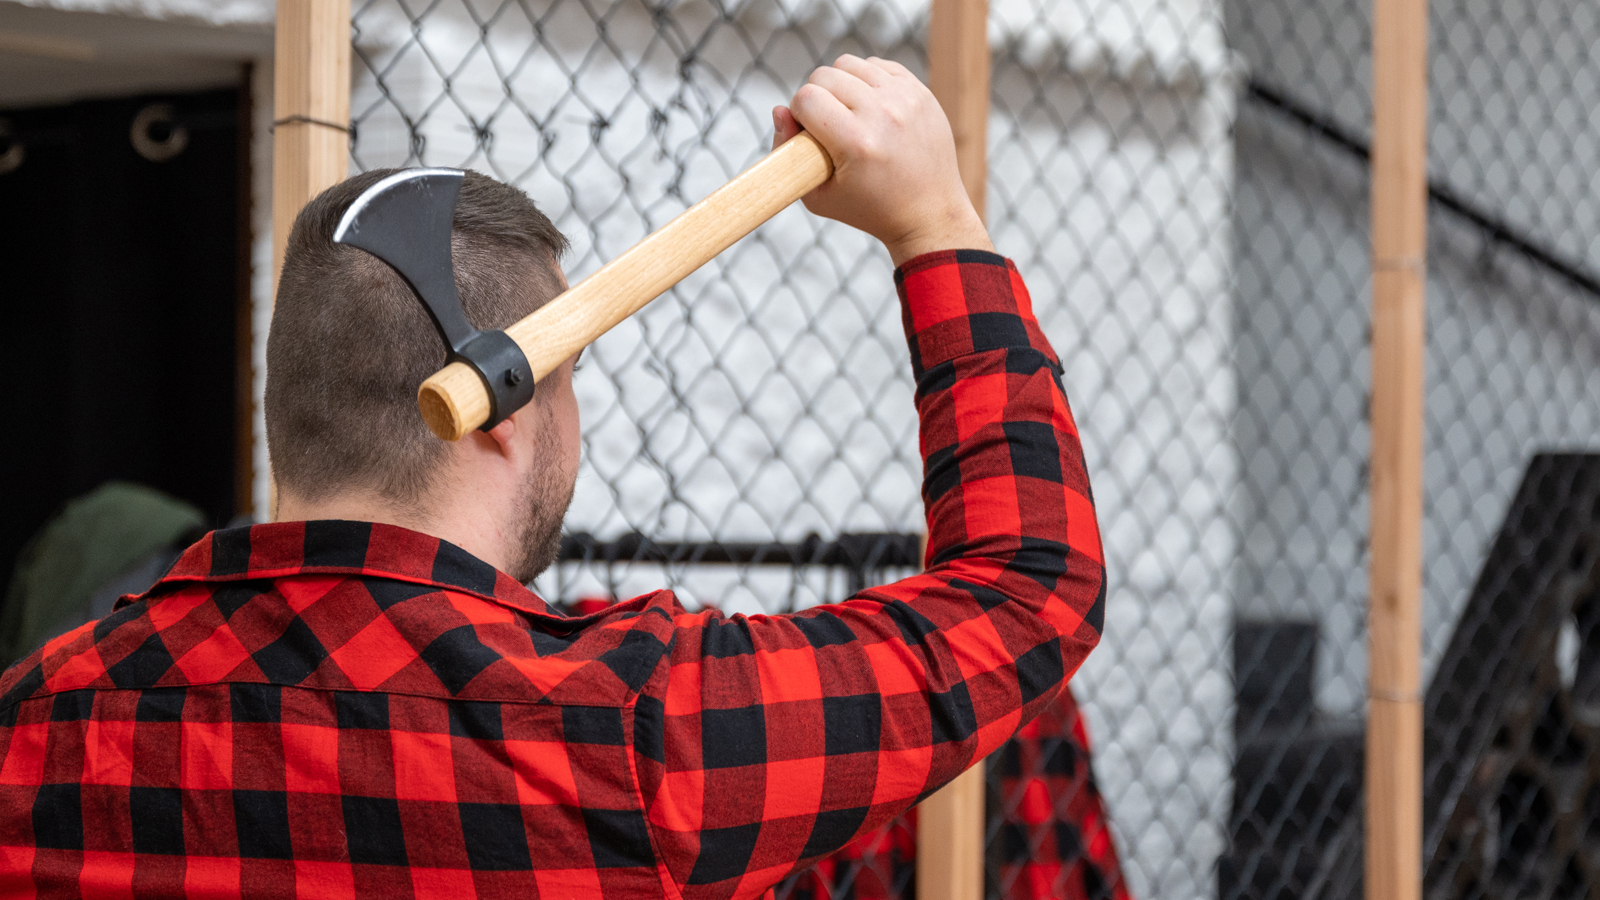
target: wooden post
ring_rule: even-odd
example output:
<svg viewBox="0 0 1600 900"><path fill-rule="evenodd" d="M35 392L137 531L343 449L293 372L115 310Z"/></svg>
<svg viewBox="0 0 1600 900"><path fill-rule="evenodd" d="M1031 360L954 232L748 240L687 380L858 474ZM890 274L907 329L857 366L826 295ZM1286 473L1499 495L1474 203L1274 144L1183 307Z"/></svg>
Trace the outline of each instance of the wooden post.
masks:
<svg viewBox="0 0 1600 900"><path fill-rule="evenodd" d="M940 102L951 124L963 183L980 217L985 215L987 167L987 129L990 100L989 93L991 64L987 33L988 0L932 0L928 43L929 87Z"/></svg>
<svg viewBox="0 0 1600 900"><path fill-rule="evenodd" d="M273 192L272 205L273 237L273 288L274 296L290 229L299 210L318 193L346 178L349 164L349 121L351 46L350 0L278 0L276 9L274 90ZM276 511L275 482L271 482L269 508L261 518L269 520Z"/></svg>
<svg viewBox="0 0 1600 900"><path fill-rule="evenodd" d="M929 85L951 122L963 184L981 218L985 213L990 71L990 50L987 38L988 0L932 0L928 43ZM918 817L917 890L919 900L982 900L984 895L985 767L982 760L920 805Z"/></svg>
<svg viewBox="0 0 1600 900"><path fill-rule="evenodd" d="M1421 893L1421 814L1422 726L1420 687L1420 623L1426 266L1427 0L1374 0L1373 40L1372 241L1372 355L1369 618L1369 720L1367 728L1365 894L1371 900L1419 900Z"/></svg>
<svg viewBox="0 0 1600 900"><path fill-rule="evenodd" d="M307 201L347 176L349 161L348 123L349 119L351 49L350 0L278 0L275 55L275 112L273 189L274 287L293 219Z"/></svg>

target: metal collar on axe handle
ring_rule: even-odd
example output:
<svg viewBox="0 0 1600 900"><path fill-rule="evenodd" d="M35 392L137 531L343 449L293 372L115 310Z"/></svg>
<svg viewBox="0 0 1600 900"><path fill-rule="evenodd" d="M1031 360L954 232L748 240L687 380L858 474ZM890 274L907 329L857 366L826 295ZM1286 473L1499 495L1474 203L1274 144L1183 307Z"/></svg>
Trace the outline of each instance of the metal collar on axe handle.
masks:
<svg viewBox="0 0 1600 900"><path fill-rule="evenodd" d="M489 429L527 403L534 394L536 379L522 350L502 331L477 331L464 316L454 276L451 242L454 212L464 173L453 169L425 168L406 170L384 178L362 193L347 210L334 233L334 241L362 249L389 265L401 275L424 306L445 345L449 364L464 366L479 380L488 404L482 426Z"/></svg>
<svg viewBox="0 0 1600 900"><path fill-rule="evenodd" d="M828 180L834 168L830 157L813 136L802 132L629 250L502 333L486 332L468 345L490 338L507 337L528 367L528 386L520 401L503 392L505 378L461 350L446 367L428 378L419 389L418 406L431 431L442 439L457 440L479 426L489 426L514 412L532 396L532 385L570 357L786 207ZM448 249L448 213L442 215L443 233L430 237ZM418 248L421 259L429 252Z"/></svg>

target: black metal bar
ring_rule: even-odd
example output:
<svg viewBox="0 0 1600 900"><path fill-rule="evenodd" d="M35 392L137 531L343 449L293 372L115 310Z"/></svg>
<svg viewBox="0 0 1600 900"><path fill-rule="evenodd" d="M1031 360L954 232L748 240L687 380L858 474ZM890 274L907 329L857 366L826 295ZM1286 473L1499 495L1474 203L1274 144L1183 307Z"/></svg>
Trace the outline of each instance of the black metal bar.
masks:
<svg viewBox="0 0 1600 900"><path fill-rule="evenodd" d="M1247 85L1247 96L1270 107L1363 161L1370 161L1370 148L1366 141L1346 128L1332 117L1316 111L1296 100L1252 77Z"/></svg>
<svg viewBox="0 0 1600 900"><path fill-rule="evenodd" d="M1488 239L1513 249L1532 262L1543 267L1600 300L1600 278L1586 270L1581 264L1564 259L1557 253L1542 246L1526 234L1498 217L1463 198L1447 185L1434 179L1428 179L1428 199L1480 228ZM1309 107L1285 93L1252 78L1247 86L1247 97L1279 113L1355 157L1370 162L1369 143L1331 117Z"/></svg>
<svg viewBox="0 0 1600 900"><path fill-rule="evenodd" d="M733 564L842 567L851 569L912 568L921 566L919 535L906 533L846 533L831 541L824 541L814 533L799 542L655 541L633 531L610 541L602 541L585 532L563 536L559 558L562 562L640 562L686 564Z"/></svg>
<svg viewBox="0 0 1600 900"><path fill-rule="evenodd" d="M562 562L689 564L728 564L835 567L847 570L850 594L858 593L868 585L868 573L890 568L919 568L921 564L920 535L904 533L844 533L828 543L813 533L800 542L654 541L634 531L611 541L601 541L586 532L563 536L559 557Z"/></svg>

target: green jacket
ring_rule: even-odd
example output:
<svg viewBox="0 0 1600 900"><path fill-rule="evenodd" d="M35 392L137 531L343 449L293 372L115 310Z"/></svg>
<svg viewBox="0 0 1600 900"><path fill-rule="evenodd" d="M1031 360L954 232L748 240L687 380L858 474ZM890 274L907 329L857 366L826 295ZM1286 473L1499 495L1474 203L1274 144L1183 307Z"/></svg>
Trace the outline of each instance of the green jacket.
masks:
<svg viewBox="0 0 1600 900"><path fill-rule="evenodd" d="M205 530L206 519L198 509L152 488L112 480L70 502L20 552L0 616L0 662L8 666L50 638L108 613L111 602L123 592L141 592L157 579L178 555L175 551Z"/></svg>

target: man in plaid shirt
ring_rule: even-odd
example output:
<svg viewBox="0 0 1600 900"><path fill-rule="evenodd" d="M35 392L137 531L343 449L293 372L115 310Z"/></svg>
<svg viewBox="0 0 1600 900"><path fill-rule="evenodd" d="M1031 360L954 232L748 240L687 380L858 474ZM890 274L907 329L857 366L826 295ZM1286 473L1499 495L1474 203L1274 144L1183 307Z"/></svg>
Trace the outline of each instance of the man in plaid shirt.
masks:
<svg viewBox="0 0 1600 900"><path fill-rule="evenodd" d="M112 615L47 643L0 680L0 891L7 895L749 897L900 814L998 747L1053 699L1099 638L1104 600L1102 555L1079 443L1060 381L1061 365L1037 325L1018 272L993 249L960 184L949 126L932 95L899 64L848 57L818 70L775 119L779 142L806 126L832 153L837 172L805 205L882 239L894 261L917 388L929 540L926 573L794 615L746 617L687 611L664 590L583 617L562 617L523 586L551 561L579 459L571 359L544 381L534 402L494 428L450 445L429 438L413 410L416 385L442 361L430 328L402 281L368 256L329 241L342 211L380 172L331 188L298 217L282 275L269 349L267 419L282 521L206 535L146 595L124 598ZM453 237L458 280L469 315L486 327L504 327L559 291L561 236L521 193L476 175L464 184Z"/></svg>

